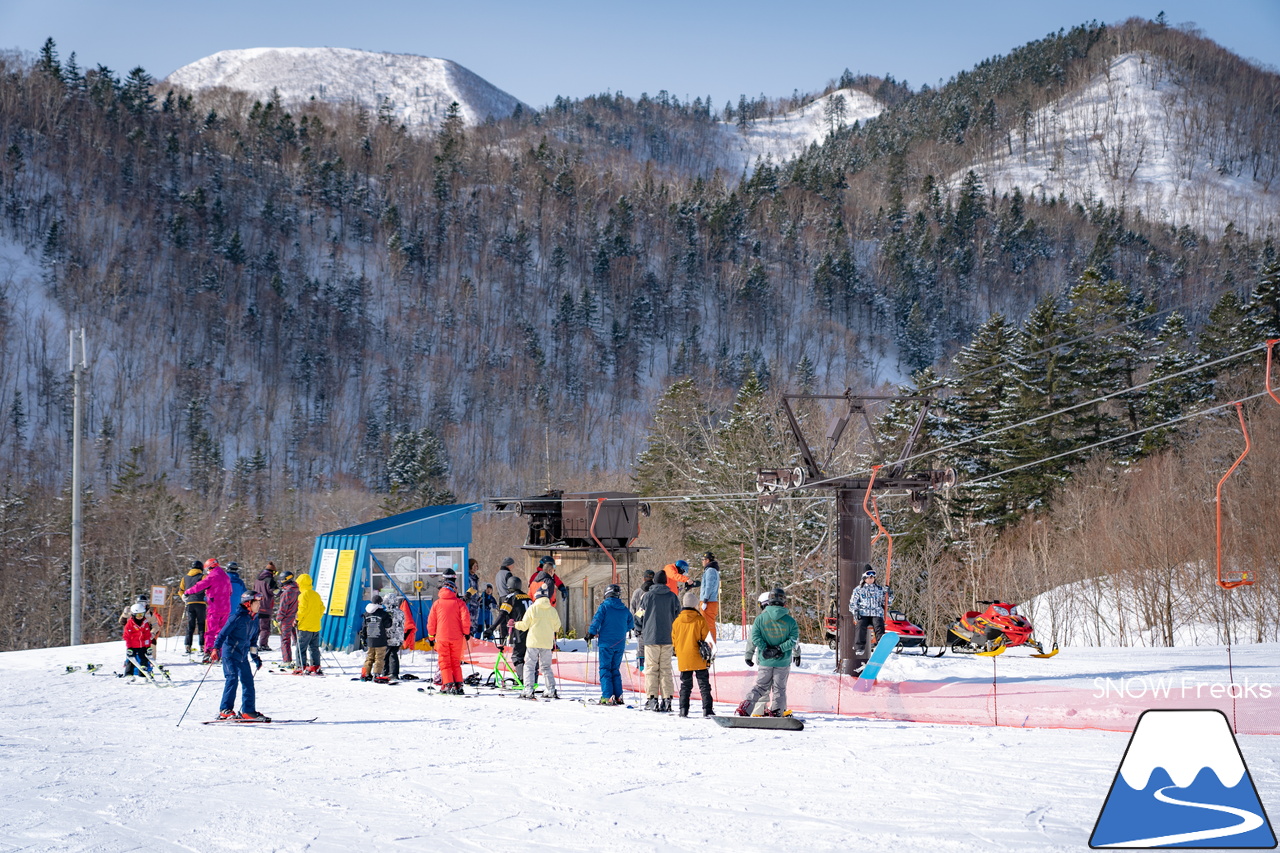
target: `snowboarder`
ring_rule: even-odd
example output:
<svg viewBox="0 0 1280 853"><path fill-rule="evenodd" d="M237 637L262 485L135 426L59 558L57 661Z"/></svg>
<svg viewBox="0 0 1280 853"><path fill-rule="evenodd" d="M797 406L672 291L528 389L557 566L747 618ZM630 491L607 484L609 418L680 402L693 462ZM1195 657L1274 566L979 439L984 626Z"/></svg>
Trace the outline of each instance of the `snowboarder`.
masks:
<svg viewBox="0 0 1280 853"><path fill-rule="evenodd" d="M204 577L203 564L197 561L193 561L185 576L180 580L179 593L183 596L185 607L185 653L189 655L194 652L193 639L198 632L199 646L203 649L206 645L206 594L202 592L190 592L190 587L198 583Z"/></svg>
<svg viewBox="0 0 1280 853"><path fill-rule="evenodd" d="M877 574L870 564L866 564L860 585L856 587L850 599L849 608L856 621L854 640L854 651L856 657L864 657L870 655L871 647L884 634L885 628L884 616L889 604L893 603L893 592L877 583ZM867 627L872 627L873 635L869 641L867 635Z"/></svg>
<svg viewBox="0 0 1280 853"><path fill-rule="evenodd" d="M534 688L540 678L545 679L544 699L558 699L553 668L553 652L556 641L556 634L562 627L561 619L551 600L552 592L550 583L546 583L539 589L534 603L514 627L526 632L527 658L525 662L524 689L522 697L534 699Z"/></svg>
<svg viewBox="0 0 1280 853"><path fill-rule="evenodd" d="M708 671L711 662L704 654L704 648L709 651L706 640L710 632L701 610L697 590L691 589L684 594L683 606L672 626L672 639L680 675L679 702L679 716L688 717L693 680L697 679L704 717L714 716L712 691Z"/></svg>
<svg viewBox="0 0 1280 853"><path fill-rule="evenodd" d="M142 675L142 670L152 673L152 665L147 653L154 641L152 627L147 618L147 606L142 603L134 603L130 609L130 615L123 628L123 638L126 648L126 660L124 670L124 675L131 678L136 673Z"/></svg>
<svg viewBox="0 0 1280 853"><path fill-rule="evenodd" d="M288 668L293 669L297 668L293 660L293 648L296 643L296 624L300 591L292 573L286 573L277 598L276 616L280 632L280 646L282 662Z"/></svg>
<svg viewBox="0 0 1280 853"><path fill-rule="evenodd" d="M786 609L785 591L776 587L768 596L767 605L754 621L750 634L751 644L748 648L745 659L748 666L754 666L753 653L758 650L760 654L760 667L755 684L735 712L741 716L783 716L786 711L786 688L792 661L792 652L799 640L798 625ZM758 700L767 699L772 698L768 709L759 715L752 713Z"/></svg>
<svg viewBox="0 0 1280 853"><path fill-rule="evenodd" d="M441 693L462 695L463 691L463 678L461 663L470 627L470 617L467 608L452 585L446 583L440 590L436 601L428 614L427 627L427 640L436 648L441 680Z"/></svg>
<svg viewBox="0 0 1280 853"><path fill-rule="evenodd" d="M538 569L531 577L529 581L529 594L536 600L538 592L544 584L551 588L550 594L550 603L553 607L557 603L556 590L563 594L567 595L567 588L555 572L555 560L549 556L545 556L540 559Z"/></svg>
<svg viewBox="0 0 1280 853"><path fill-rule="evenodd" d="M515 562L512 557L506 557L502 562L495 578L496 598L500 601L505 600L507 594L512 590L511 581L514 576L512 570Z"/></svg>
<svg viewBox="0 0 1280 853"><path fill-rule="evenodd" d="M218 647L214 641L230 616L231 604L231 582L226 572L219 564L216 558L211 558L204 563L204 578L186 589L188 594L202 592L206 595L207 611L207 625L204 664L218 659Z"/></svg>
<svg viewBox="0 0 1280 853"><path fill-rule="evenodd" d="M296 669L294 674L322 675L319 645L319 635L322 619L326 608L322 597L314 590L311 577L304 573L297 576L299 592L297 615L298 647L298 662L302 668Z"/></svg>
<svg viewBox="0 0 1280 853"><path fill-rule="evenodd" d="M403 600L397 593L390 593L386 599L386 606L391 618L391 623L388 633L388 640L385 671L389 681L398 681L400 672L400 650L404 644L406 611L400 607Z"/></svg>
<svg viewBox="0 0 1280 853"><path fill-rule="evenodd" d="M253 588L262 598L262 605L258 614L259 626L259 632L257 638L257 645L260 651L270 651L269 641L279 585L276 579L276 568L274 562L268 562L266 566L258 575Z"/></svg>
<svg viewBox="0 0 1280 853"><path fill-rule="evenodd" d="M644 619L640 637L645 653L646 709L667 712L671 710L671 703L674 696L672 629L672 625L681 610L679 600L671 591L664 570L656 574L654 584L642 599L640 614Z"/></svg>
<svg viewBox="0 0 1280 853"><path fill-rule="evenodd" d="M512 646L511 664L517 673L523 671L527 648L526 644L527 632L516 628L516 623L523 619L532 603L531 598L521 590L522 582L518 577L512 577L511 582L511 590L500 605L496 628L498 635L498 651L502 654L509 639Z"/></svg>
<svg viewBox="0 0 1280 853"><path fill-rule="evenodd" d="M225 680L218 719L237 719L234 709L238 683L241 694L241 709L238 719L254 722L270 722L270 719L257 711L254 681L254 667L250 664L249 656L257 657L257 647L252 644L256 638L257 624L257 613L262 601L257 592L247 590L241 594L237 610L221 629L215 639L215 647L220 652Z"/></svg>
<svg viewBox="0 0 1280 853"><path fill-rule="evenodd" d="M366 607L361 626L358 632L360 647L368 651L362 668L360 680L386 682L385 670L389 631L391 626L391 617L384 607L382 597L375 593Z"/></svg>
<svg viewBox="0 0 1280 853"><path fill-rule="evenodd" d="M628 634L634 627L634 616L621 600L621 587L617 584L610 584L606 589L602 603L598 608L590 625L586 637L588 644L593 639L597 640L598 665L601 690L600 705L624 705L623 690L620 668Z"/></svg>
<svg viewBox="0 0 1280 853"><path fill-rule="evenodd" d="M701 612L708 625L709 631L713 641L718 640L717 626L718 610L718 601L720 590L720 572L718 564L712 552L708 551L702 554L703 574L700 580L699 595L701 606Z"/></svg>
<svg viewBox="0 0 1280 853"><path fill-rule="evenodd" d="M487 583L483 593L476 593L471 600L469 607L471 619L471 628L472 636L476 639L492 639L492 630L493 620L492 611L497 605L497 601L494 596L492 585Z"/></svg>

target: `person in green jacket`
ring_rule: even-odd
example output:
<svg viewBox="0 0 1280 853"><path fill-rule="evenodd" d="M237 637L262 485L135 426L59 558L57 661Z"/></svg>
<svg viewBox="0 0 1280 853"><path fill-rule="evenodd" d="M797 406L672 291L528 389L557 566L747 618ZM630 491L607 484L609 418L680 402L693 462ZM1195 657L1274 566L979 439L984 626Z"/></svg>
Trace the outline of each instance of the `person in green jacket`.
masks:
<svg viewBox="0 0 1280 853"><path fill-rule="evenodd" d="M745 659L748 666L754 666L753 652L760 651L760 667L755 684L735 712L740 716L783 716L787 714L786 686L789 676L793 651L799 641L799 627L786 608L786 598L784 589L776 588L769 594L767 605L754 621L750 633L750 644ZM768 709L755 714L757 702L770 699Z"/></svg>

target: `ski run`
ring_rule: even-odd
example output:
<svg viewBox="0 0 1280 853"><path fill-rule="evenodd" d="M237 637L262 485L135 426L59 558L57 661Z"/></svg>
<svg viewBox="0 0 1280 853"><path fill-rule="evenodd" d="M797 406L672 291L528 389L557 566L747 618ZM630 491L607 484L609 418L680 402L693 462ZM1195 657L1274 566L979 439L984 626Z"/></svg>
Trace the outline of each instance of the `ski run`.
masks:
<svg viewBox="0 0 1280 853"><path fill-rule="evenodd" d="M180 726L176 725L206 667L185 661L170 640L162 641L156 658L173 674L172 689L124 689L122 643L0 653L0 851L416 851L429 850L666 851L874 851L1084 850L1129 740L1126 732L902 723L798 712L804 731L725 729L701 717L697 701L689 719L646 711L630 692L627 707L584 706L599 689L562 678L559 701L527 702L468 684L480 701L422 691L434 673L434 654L406 653L403 671L421 677L393 691L373 683L352 683L362 654L324 654L327 679L271 672L280 655L271 651L256 679L258 708L270 717L309 724L200 724L216 716L223 675L215 665ZM1227 681L1225 648L1068 648L1049 661L1008 654L999 657L1001 678L1130 695L1170 684L1217 684ZM980 657L898 655L885 662L881 679L991 681L994 662ZM1280 736L1237 736L1264 807L1280 815ZM1280 714L1280 647L1263 644L1233 648L1234 678L1271 688ZM723 640L715 664L721 672L744 669L741 643ZM830 671L833 654L823 646L803 646L801 670ZM734 697L723 697L716 714L732 714Z"/></svg>

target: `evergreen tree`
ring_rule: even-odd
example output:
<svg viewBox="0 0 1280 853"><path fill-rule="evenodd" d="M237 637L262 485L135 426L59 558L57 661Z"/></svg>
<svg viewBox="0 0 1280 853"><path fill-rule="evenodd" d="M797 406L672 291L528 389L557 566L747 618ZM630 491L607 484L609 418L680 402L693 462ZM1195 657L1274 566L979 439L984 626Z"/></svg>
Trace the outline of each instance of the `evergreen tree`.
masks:
<svg viewBox="0 0 1280 853"><path fill-rule="evenodd" d="M1186 322L1180 313L1172 312L1156 337L1161 350L1154 362L1149 381L1153 382L1145 396L1144 405L1145 424L1150 425L1162 423L1195 409L1209 398L1209 383L1197 372L1166 380L1165 378L1196 366L1197 358L1192 350ZM1141 447L1143 452L1149 454L1168 446L1172 437L1185 427L1179 425L1152 430L1143 434Z"/></svg>

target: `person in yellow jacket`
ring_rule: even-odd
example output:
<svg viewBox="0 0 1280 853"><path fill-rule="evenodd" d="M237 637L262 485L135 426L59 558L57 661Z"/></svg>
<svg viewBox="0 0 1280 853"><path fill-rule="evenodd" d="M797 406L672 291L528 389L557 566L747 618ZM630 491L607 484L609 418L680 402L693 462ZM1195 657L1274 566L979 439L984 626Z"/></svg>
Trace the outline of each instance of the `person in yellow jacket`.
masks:
<svg viewBox="0 0 1280 853"><path fill-rule="evenodd" d="M555 636L562 626L560 615L550 602L551 587L548 583L539 588L536 599L523 618L515 624L515 629L526 632L526 653L523 698L535 699L534 686L538 683L539 673L545 678L544 699L558 699L552 665L552 656L556 641Z"/></svg>
<svg viewBox="0 0 1280 853"><path fill-rule="evenodd" d="M298 575L295 579L299 589L297 609L298 663L305 665L294 670L294 674L323 675L320 666L319 638L322 617L325 612L325 604L319 593L314 590L311 577L306 573Z"/></svg>
<svg viewBox="0 0 1280 853"><path fill-rule="evenodd" d="M704 717L714 716L712 692L708 672L710 661L703 656L700 644L705 642L709 634L709 628L699 606L698 592L695 588L686 592L682 601L683 607L672 624L672 641L680 675L679 698L679 716L687 717L689 712L693 680L696 675Z"/></svg>

